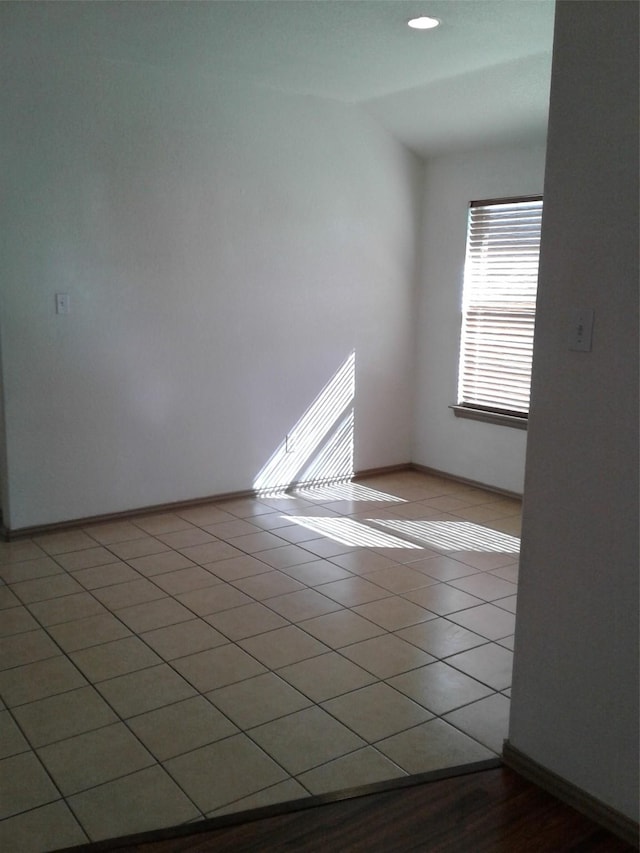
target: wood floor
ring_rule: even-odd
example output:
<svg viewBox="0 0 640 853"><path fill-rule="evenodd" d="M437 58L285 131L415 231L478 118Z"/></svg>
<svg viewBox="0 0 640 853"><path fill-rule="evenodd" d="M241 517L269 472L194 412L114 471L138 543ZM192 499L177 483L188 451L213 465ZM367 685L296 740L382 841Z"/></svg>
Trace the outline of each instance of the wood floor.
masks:
<svg viewBox="0 0 640 853"><path fill-rule="evenodd" d="M240 853L292 851L306 853L404 853L412 850L432 853L616 853L634 850L630 846L508 769L501 768L325 804L181 837L141 843L109 845L108 849L141 853ZM93 845L93 849L107 849L107 845Z"/></svg>

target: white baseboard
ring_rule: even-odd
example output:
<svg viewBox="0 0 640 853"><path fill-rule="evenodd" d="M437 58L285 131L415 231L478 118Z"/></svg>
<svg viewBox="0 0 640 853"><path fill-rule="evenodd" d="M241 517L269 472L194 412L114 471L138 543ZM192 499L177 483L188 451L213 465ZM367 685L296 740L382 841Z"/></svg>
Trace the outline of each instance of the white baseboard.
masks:
<svg viewBox="0 0 640 853"><path fill-rule="evenodd" d="M503 763L522 776L627 842L637 848L639 843L639 824L588 793L539 764L505 740L502 755Z"/></svg>

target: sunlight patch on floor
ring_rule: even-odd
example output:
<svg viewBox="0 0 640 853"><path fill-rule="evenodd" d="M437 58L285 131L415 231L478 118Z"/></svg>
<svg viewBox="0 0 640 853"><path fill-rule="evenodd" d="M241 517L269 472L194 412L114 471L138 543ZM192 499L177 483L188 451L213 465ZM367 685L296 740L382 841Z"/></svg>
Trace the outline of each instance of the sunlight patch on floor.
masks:
<svg viewBox="0 0 640 853"><path fill-rule="evenodd" d="M361 484L348 482L343 482L317 486L304 487L295 490L294 495L308 500L321 502L336 501L355 501L401 503L407 502L404 498L377 490Z"/></svg>
<svg viewBox="0 0 640 853"><path fill-rule="evenodd" d="M372 528L362 523L349 518L338 518L295 516L287 516L288 520L342 544L353 546L416 549L421 549L420 545L399 538L390 534Z"/></svg>
<svg viewBox="0 0 640 853"><path fill-rule="evenodd" d="M520 540L516 537L466 521L429 521L366 519L372 523L389 528L395 532L406 535L438 549L449 551L468 551L511 553L517 554L520 549Z"/></svg>

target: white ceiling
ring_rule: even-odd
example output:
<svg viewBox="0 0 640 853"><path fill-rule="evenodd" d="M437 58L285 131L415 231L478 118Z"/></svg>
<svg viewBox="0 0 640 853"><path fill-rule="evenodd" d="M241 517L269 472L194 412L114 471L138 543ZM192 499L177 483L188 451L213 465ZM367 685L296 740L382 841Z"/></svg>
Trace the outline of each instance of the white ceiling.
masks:
<svg viewBox="0 0 640 853"><path fill-rule="evenodd" d="M181 69L189 73L227 77L287 91L359 103L415 151L425 154L505 140L543 136L546 130L554 8L554 0L222 0L155 2L94 2L3 3L0 12L13 49L41 55L55 52L69 56L80 53ZM419 32L407 28L405 20L417 14L430 14L443 22L437 30Z"/></svg>

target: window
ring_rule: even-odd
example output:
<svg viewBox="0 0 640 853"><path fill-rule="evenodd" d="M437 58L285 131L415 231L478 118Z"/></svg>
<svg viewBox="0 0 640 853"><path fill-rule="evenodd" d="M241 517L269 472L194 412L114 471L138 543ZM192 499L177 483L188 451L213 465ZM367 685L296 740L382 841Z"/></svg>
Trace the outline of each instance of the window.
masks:
<svg viewBox="0 0 640 853"><path fill-rule="evenodd" d="M457 405L453 407L456 415L511 424L525 429L528 416L542 210L542 198L536 197L498 201L478 201L470 203L464 276L460 360Z"/></svg>

